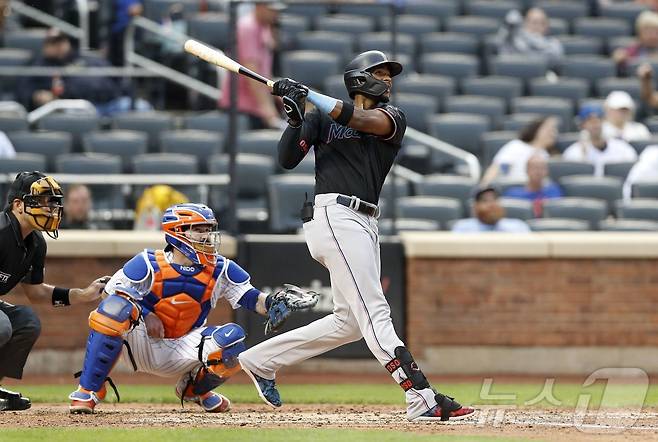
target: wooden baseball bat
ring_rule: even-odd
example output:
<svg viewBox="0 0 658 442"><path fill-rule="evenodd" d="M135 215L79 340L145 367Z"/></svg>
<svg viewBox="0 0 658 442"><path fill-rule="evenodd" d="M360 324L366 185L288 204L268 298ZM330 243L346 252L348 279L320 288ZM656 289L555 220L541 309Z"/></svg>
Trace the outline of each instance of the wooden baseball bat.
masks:
<svg viewBox="0 0 658 442"><path fill-rule="evenodd" d="M243 75L267 85L271 88L275 82L251 70L246 68L217 50L209 47L193 39L189 39L184 44L184 50L189 53L194 55L207 62L218 66L235 73Z"/></svg>

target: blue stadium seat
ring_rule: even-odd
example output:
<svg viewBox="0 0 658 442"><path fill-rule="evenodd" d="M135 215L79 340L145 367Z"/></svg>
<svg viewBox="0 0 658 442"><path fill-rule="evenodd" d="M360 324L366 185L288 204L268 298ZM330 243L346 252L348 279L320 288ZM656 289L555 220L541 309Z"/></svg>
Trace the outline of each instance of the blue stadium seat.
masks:
<svg viewBox="0 0 658 442"><path fill-rule="evenodd" d="M441 224L437 221L424 219L402 218L395 219L395 226L392 219L381 219L378 224L378 231L380 235L393 235L397 232L410 231L437 231L441 230Z"/></svg>
<svg viewBox="0 0 658 442"><path fill-rule="evenodd" d="M605 201L608 207L609 213L613 213L616 201L622 198L622 187L623 183L621 179L617 177L594 177L590 175L577 176L562 177L559 182L567 197L576 197L593 198Z"/></svg>
<svg viewBox="0 0 658 442"><path fill-rule="evenodd" d="M15 157L9 158L3 158L0 162L0 173L6 174L11 172L11 174L26 171L32 171L36 170L43 171L52 171L46 167L46 155L36 153L18 152ZM7 189L3 189L5 192Z"/></svg>
<svg viewBox="0 0 658 442"><path fill-rule="evenodd" d="M635 198L630 201L625 201L621 200L616 203L616 213L618 218L658 221L658 200L646 198Z"/></svg>
<svg viewBox="0 0 658 442"><path fill-rule="evenodd" d="M403 93L398 93L393 96L395 105L402 109L405 113L408 126L424 132L428 132L428 117L438 112L439 102L437 98L426 95Z"/></svg>
<svg viewBox="0 0 658 442"><path fill-rule="evenodd" d="M135 155L143 154L147 152L148 142L147 134L143 132L124 130L114 130L110 131L100 131L88 133L83 136L83 144L85 152L91 153L115 155L122 159L124 173L128 173L132 171L132 160Z"/></svg>
<svg viewBox="0 0 658 442"><path fill-rule="evenodd" d="M305 195L308 195L309 200L313 200L315 180L314 176L307 175L288 174L284 175L274 175L269 178L268 185L268 189L269 223L271 231L279 233L289 233L294 232L302 227L302 223L299 217L299 209L304 201Z"/></svg>
<svg viewBox="0 0 658 442"><path fill-rule="evenodd" d="M459 219L463 216L462 211L462 206L460 200L452 198L429 196L410 196L397 198L397 214L399 218L430 219L428 220L438 221L443 228L447 228L447 222L454 220Z"/></svg>
<svg viewBox="0 0 658 442"><path fill-rule="evenodd" d="M374 32L372 33L361 34L358 38L357 43L358 53L370 50L379 50L388 53L392 52L392 32ZM396 42L396 59L399 54L404 54L414 58L416 47L416 42L413 36L408 34L398 34Z"/></svg>
<svg viewBox="0 0 658 442"><path fill-rule="evenodd" d="M405 9L404 7L405 14L416 15L431 17L440 22L444 28L448 18L460 14L460 7L459 0L415 0L412 2L406 2Z"/></svg>
<svg viewBox="0 0 658 442"><path fill-rule="evenodd" d="M532 231L585 231L589 230L589 222L578 219L558 218L539 218L537 219L531 219L526 221Z"/></svg>
<svg viewBox="0 0 658 442"><path fill-rule="evenodd" d="M450 32L458 32L471 34L481 39L490 34L496 33L500 25L499 20L490 17L468 16L456 16L447 18L446 30Z"/></svg>
<svg viewBox="0 0 658 442"><path fill-rule="evenodd" d="M130 112L122 113L113 117L113 127L117 129L132 130L144 132L148 135L149 143L150 152L156 152L158 147L159 133L164 130L169 130L174 128L174 120L171 113L159 111L150 111L148 112Z"/></svg>
<svg viewBox="0 0 658 442"><path fill-rule="evenodd" d="M533 204L531 201L522 199L514 198L499 198L500 205L505 209L505 217L507 218L520 219L525 221L534 218Z"/></svg>
<svg viewBox="0 0 658 442"><path fill-rule="evenodd" d="M545 75L547 70L547 60L543 57L530 57L526 55L514 54L507 54L497 56L490 61L491 72L495 75L507 76L519 78L526 80L537 77L541 77Z"/></svg>
<svg viewBox="0 0 658 442"><path fill-rule="evenodd" d="M41 132L13 132L8 135L17 153L21 152L38 154L46 156L46 166L48 170L53 170L55 158L59 155L71 152L73 143L72 135L67 132L45 131Z"/></svg>
<svg viewBox="0 0 658 442"><path fill-rule="evenodd" d="M26 131L29 129L27 120L26 115L12 112L0 112L0 131L7 133L11 132L15 132Z"/></svg>
<svg viewBox="0 0 658 442"><path fill-rule="evenodd" d="M337 74L326 77L322 89L328 95L337 99L346 100L350 100L346 87L344 83L344 78L342 74ZM397 87L397 83L396 81L394 88L394 92L398 90ZM395 80L397 81L397 76ZM403 79L401 77L400 81Z"/></svg>
<svg viewBox="0 0 658 442"><path fill-rule="evenodd" d="M332 53L338 55L341 64L344 65L351 60L352 55L354 51L354 38L349 35L335 32L319 31L305 32L298 35L297 42L297 49L319 51Z"/></svg>
<svg viewBox="0 0 658 442"><path fill-rule="evenodd" d="M37 127L42 130L68 132L72 134L73 148L76 151L82 151L82 138L84 134L98 130L100 127L100 118L95 114L68 113L58 112L46 116L37 122Z"/></svg>
<svg viewBox="0 0 658 442"><path fill-rule="evenodd" d="M557 158L549 159L548 165L549 171L549 176L552 181L558 183L565 177L577 175L579 176L586 175L593 177L594 171L594 167L591 163L568 161Z"/></svg>
<svg viewBox="0 0 658 442"><path fill-rule="evenodd" d="M572 128L573 105L569 99L553 97L543 97L530 96L526 97L519 97L512 100L512 108L515 113L531 113L543 115L551 115L559 117L561 121L561 126L562 130Z"/></svg>
<svg viewBox="0 0 658 442"><path fill-rule="evenodd" d="M456 79L452 77L429 74L413 74L394 80L393 93L407 93L422 94L434 97L438 99L440 109L443 109L442 104L448 96L456 94Z"/></svg>
<svg viewBox="0 0 658 442"><path fill-rule="evenodd" d="M543 116L536 113L513 113L508 115L503 118L502 126L502 130L507 131L513 131L517 132L526 126L533 121Z"/></svg>
<svg viewBox="0 0 658 442"><path fill-rule="evenodd" d="M588 222L591 230L599 230L599 224L606 218L608 211L606 202L598 199L569 197L550 199L544 201L544 217L549 218L566 218L579 219Z"/></svg>
<svg viewBox="0 0 658 442"><path fill-rule="evenodd" d="M609 77L597 80L595 84L596 95L600 97L606 97L611 92L615 90L622 90L627 92L636 102L636 106L640 106L641 94L641 90L640 83L637 77L625 78Z"/></svg>
<svg viewBox="0 0 658 442"><path fill-rule="evenodd" d="M229 41L229 20L227 14L222 13L202 12L194 15L185 19L188 24L188 32L190 36L203 42L221 49L226 49Z"/></svg>
<svg viewBox="0 0 658 442"><path fill-rule="evenodd" d="M565 57L562 64L562 75L568 77L574 77L587 79L592 87L597 79L608 77L615 76L616 72L616 67L614 63L610 58L599 56L576 55Z"/></svg>
<svg viewBox="0 0 658 442"><path fill-rule="evenodd" d="M574 25L574 34L579 35L595 37L605 39L613 37L631 35L631 25L625 20L612 18L596 17L583 17L575 20Z"/></svg>
<svg viewBox="0 0 658 442"><path fill-rule="evenodd" d="M506 108L505 113L511 108L511 101L515 98L521 96L523 91L523 83L519 78L500 76L485 76L487 77L468 78L462 81L462 88L464 93L470 95L481 95L500 98L504 99Z"/></svg>
<svg viewBox="0 0 658 442"><path fill-rule="evenodd" d="M347 14L336 14L323 17L322 20L316 20L316 26L317 30L336 32L354 36L355 37L361 34L375 31L375 20L371 18Z"/></svg>
<svg viewBox="0 0 658 442"><path fill-rule="evenodd" d="M237 143L237 153L246 153L259 154L274 157L277 155L277 146L283 131L270 129L271 130L255 130L240 134Z"/></svg>
<svg viewBox="0 0 658 442"><path fill-rule="evenodd" d="M487 17L493 18L502 21L510 10L517 9L517 10L521 9L521 3L517 0L498 0L494 1L486 0L473 0L467 3L467 13L471 15Z"/></svg>
<svg viewBox="0 0 658 442"><path fill-rule="evenodd" d="M567 99L572 102L572 110L579 99L588 97L589 84L587 80L580 78L574 78L562 77L556 82L541 77L530 80L529 85L530 95L549 97L555 97Z"/></svg>
<svg viewBox="0 0 658 442"><path fill-rule="evenodd" d="M58 173L71 174L102 174L102 175L122 173L122 162L120 158L115 155L95 153L85 153L83 154L65 154L57 156L55 169ZM127 205L120 185L88 185L93 196L94 209L124 209Z"/></svg>
<svg viewBox="0 0 658 442"><path fill-rule="evenodd" d="M489 118L491 128L498 128L501 123L501 116L505 114L506 108L506 103L502 98L476 95L456 95L447 98L445 102L445 111L449 113L459 113L485 115Z"/></svg>
<svg viewBox="0 0 658 442"><path fill-rule="evenodd" d="M638 182L633 185L633 196L639 198L651 198L658 199L658 181L645 181L641 182Z"/></svg>
<svg viewBox="0 0 658 442"><path fill-rule="evenodd" d="M291 51L283 54L281 62L282 70L282 76L292 78L312 88L319 89L323 86L323 82L326 76L337 74L342 71L339 56L333 53L317 51Z"/></svg>
<svg viewBox="0 0 658 442"><path fill-rule="evenodd" d="M197 159L200 171L204 173L208 172L208 159L214 154L221 153L224 142L224 138L220 133L202 130L186 129L181 130L163 131L160 135L160 150L165 153L182 153L194 155Z"/></svg>
<svg viewBox="0 0 658 442"><path fill-rule="evenodd" d="M600 230L605 231L628 232L641 232L658 231L658 222L646 220L624 219L618 219L616 220L605 220L600 223Z"/></svg>
<svg viewBox="0 0 658 442"><path fill-rule="evenodd" d="M462 208L462 213L468 213L469 200L475 187L478 183L469 177L455 175L432 174L424 176L422 181L416 184L416 191L418 195L452 198L456 198L461 202Z"/></svg>
<svg viewBox="0 0 658 442"><path fill-rule="evenodd" d="M4 32L4 46L8 48L13 48L27 50L31 52L34 55L40 54L42 49L43 43L46 36L47 28L25 28L23 29L9 30Z"/></svg>
<svg viewBox="0 0 658 442"><path fill-rule="evenodd" d="M448 143L471 152L477 156L481 156L481 149L480 140L483 133L491 129L490 120L485 116L473 114L451 113L432 115L429 119L430 134Z"/></svg>
<svg viewBox="0 0 658 442"><path fill-rule="evenodd" d="M603 51L603 43L601 39L594 37L567 35L560 35L558 38L562 44L564 49L565 55L602 55Z"/></svg>
<svg viewBox="0 0 658 442"><path fill-rule="evenodd" d="M419 42L421 54L437 52L478 55L479 45L477 38L472 35L462 33L446 32L432 32L434 33L425 34Z"/></svg>
<svg viewBox="0 0 658 442"><path fill-rule="evenodd" d="M431 53L421 55L420 68L421 72L425 74L434 74L450 76L458 80L462 80L469 77L473 77L477 75L480 69L478 58L474 56L465 54L443 53Z"/></svg>
<svg viewBox="0 0 658 442"><path fill-rule="evenodd" d="M604 176L616 177L622 180L625 180L632 167L634 166L635 162L617 162L613 163L608 163L604 164Z"/></svg>
<svg viewBox="0 0 658 442"><path fill-rule="evenodd" d="M495 131L485 132L482 136L482 147L483 153L481 161L483 166L486 167L490 165L497 152L508 142L517 138L519 132L506 130L504 131Z"/></svg>

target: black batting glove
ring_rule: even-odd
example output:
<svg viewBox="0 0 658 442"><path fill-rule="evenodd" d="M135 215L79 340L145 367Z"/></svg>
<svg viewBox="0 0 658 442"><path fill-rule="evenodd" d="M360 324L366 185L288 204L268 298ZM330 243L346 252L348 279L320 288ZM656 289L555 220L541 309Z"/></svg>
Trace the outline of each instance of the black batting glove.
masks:
<svg viewBox="0 0 658 442"><path fill-rule="evenodd" d="M287 117L289 125L293 127L299 127L304 120L306 100L308 93L308 89L298 83L297 86L291 89L283 98L283 107Z"/></svg>
<svg viewBox="0 0 658 442"><path fill-rule="evenodd" d="M288 78L286 78L277 81L273 84L272 95L283 97L287 95L294 89L301 86L304 87L300 83Z"/></svg>

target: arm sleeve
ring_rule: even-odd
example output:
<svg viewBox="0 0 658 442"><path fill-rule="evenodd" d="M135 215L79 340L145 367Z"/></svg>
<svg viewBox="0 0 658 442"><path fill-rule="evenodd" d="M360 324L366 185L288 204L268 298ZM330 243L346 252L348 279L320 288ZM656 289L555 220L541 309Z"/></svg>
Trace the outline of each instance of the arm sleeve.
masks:
<svg viewBox="0 0 658 442"><path fill-rule="evenodd" d="M381 137L384 141L397 146L401 146L402 142L407 126L405 113L398 108L391 105L386 105L385 107L377 108L376 109L386 114L393 123L393 131L388 137Z"/></svg>
<svg viewBox="0 0 658 442"><path fill-rule="evenodd" d="M35 240L38 242L36 247L34 259L29 270L20 282L33 285L43 284L44 280L44 274L45 258L47 250L47 246L45 241L42 236L37 236Z"/></svg>
<svg viewBox="0 0 658 442"><path fill-rule="evenodd" d="M278 144L278 159L281 166L286 169L292 169L299 164L313 145L317 142L320 132L320 113L316 109L306 114L305 120L300 128L295 128L288 126L285 130Z"/></svg>

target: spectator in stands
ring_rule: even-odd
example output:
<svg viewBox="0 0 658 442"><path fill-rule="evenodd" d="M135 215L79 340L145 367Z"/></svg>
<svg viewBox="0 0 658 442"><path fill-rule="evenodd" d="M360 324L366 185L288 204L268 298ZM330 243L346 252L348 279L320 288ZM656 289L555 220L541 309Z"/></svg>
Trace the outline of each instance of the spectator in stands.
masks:
<svg viewBox="0 0 658 442"><path fill-rule="evenodd" d="M98 113L103 116L111 116L117 113L131 110L131 98L123 94L121 86L118 81L110 77L102 76L84 76L78 77L56 75L52 77L27 77L22 80L19 89L20 93L24 94L23 101L29 108L35 108L57 99L82 99L87 100L94 104ZM70 66L83 67L108 67L109 65L105 60L89 55L81 55L74 50L68 37L56 29L51 29L44 40L42 54L32 62L33 66L56 68L62 68ZM148 110L152 109L151 105L143 99L137 99L134 104L136 110Z"/></svg>
<svg viewBox="0 0 658 442"><path fill-rule="evenodd" d="M92 207L92 199L90 190L85 184L73 184L68 188L64 202L64 216L60 226L61 229L75 229L94 230L100 228L96 223L90 221L90 214Z"/></svg>
<svg viewBox="0 0 658 442"><path fill-rule="evenodd" d="M641 95L642 101L646 103L650 107L655 109L658 108L658 93L655 88L653 78L654 74L652 66L648 63L642 63L637 70L637 76L639 77L641 84Z"/></svg>
<svg viewBox="0 0 658 442"><path fill-rule="evenodd" d="M142 0L113 0L113 19L110 31L109 54L109 59L112 64L116 66L124 66L124 47L123 45L125 32L129 24L133 17L141 15L143 12Z"/></svg>
<svg viewBox="0 0 658 442"><path fill-rule="evenodd" d="M658 13L650 11L645 11L638 15L635 23L637 38L636 42L625 48L618 48L612 53L612 58L619 67L620 71L624 72L627 68L629 64L640 61L647 61L651 58L658 56Z"/></svg>
<svg viewBox="0 0 658 442"><path fill-rule="evenodd" d="M0 130L0 158L12 158L16 156L15 148L14 147L10 140L4 132Z"/></svg>
<svg viewBox="0 0 658 442"><path fill-rule="evenodd" d="M474 218L458 220L453 226L452 231L459 233L470 233L496 231L505 232L529 232L530 228L523 220L504 218L505 210L500 204L498 191L494 187L488 186L477 188L474 195L473 210Z"/></svg>
<svg viewBox="0 0 658 442"><path fill-rule="evenodd" d="M167 185L156 185L145 189L143 193L137 202L134 230L160 230L162 217L166 209L172 205L186 203L190 200L183 194L172 187Z"/></svg>
<svg viewBox="0 0 658 442"><path fill-rule="evenodd" d="M618 90L610 92L607 97L604 104L605 112L605 119L603 123L603 135L606 139L613 138L618 138L628 142L650 139L650 130L644 124L634 121L635 109L635 102L627 92Z"/></svg>
<svg viewBox="0 0 658 442"><path fill-rule="evenodd" d="M645 148L640 155L638 160L630 171L624 184L623 191L624 200L629 201L632 196L632 186L638 182L647 181L654 181L658 180L658 145L652 145Z"/></svg>
<svg viewBox="0 0 658 442"><path fill-rule="evenodd" d="M504 25L498 32L496 39L499 54L519 54L541 56L546 58L550 69L557 68L564 56L564 49L561 43L557 38L549 36L549 19L542 8L534 7L528 10L523 18L517 10L510 11L506 16Z"/></svg>
<svg viewBox="0 0 658 442"><path fill-rule="evenodd" d="M649 9L653 11L658 12L658 0L635 0L635 3L647 6Z"/></svg>
<svg viewBox="0 0 658 442"><path fill-rule="evenodd" d="M513 198L529 200L533 202L533 209L534 215L537 219L542 216L544 199L559 198L563 196L561 188L556 184L547 180L548 176L548 163L545 157L539 154L535 154L527 161L527 175L528 179L525 186L515 186L511 187L505 191L503 196Z"/></svg>
<svg viewBox="0 0 658 442"><path fill-rule="evenodd" d="M595 167L595 176L603 176L605 163L635 161L637 158L637 154L634 148L625 141L616 138L606 139L603 135L602 123L603 111L602 107L596 104L587 104L582 106L578 115L581 128L581 135L580 140L574 143L566 149L563 155L564 159L572 161L582 161L592 163Z"/></svg>
<svg viewBox="0 0 658 442"><path fill-rule="evenodd" d="M518 138L510 141L503 146L494 157L491 165L486 171L482 180L483 185L489 184L501 175L510 179L527 180L526 167L529 158L536 154L545 158L549 156L548 150L554 146L558 132L558 119L553 116L545 116L532 121L519 132Z"/></svg>
<svg viewBox="0 0 658 442"><path fill-rule="evenodd" d="M277 44L275 37L274 26L278 19L278 13L284 6L278 3L266 3L258 2L251 12L239 18L237 26L237 60L244 66L255 71L268 78L272 77L273 54ZM281 128L286 126L280 115L270 90L267 86L240 75L237 79L238 88L237 97L238 110L249 117L251 129L274 128ZM230 104L230 85L231 75L225 75L222 84L222 94L219 104L221 108L228 108Z"/></svg>

